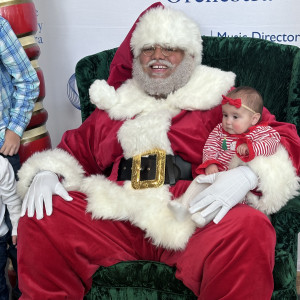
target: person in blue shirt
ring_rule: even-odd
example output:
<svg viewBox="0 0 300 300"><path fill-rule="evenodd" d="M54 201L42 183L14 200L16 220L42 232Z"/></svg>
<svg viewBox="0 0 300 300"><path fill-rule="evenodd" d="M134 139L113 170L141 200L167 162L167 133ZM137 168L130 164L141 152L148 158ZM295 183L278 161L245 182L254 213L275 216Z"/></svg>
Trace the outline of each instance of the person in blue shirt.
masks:
<svg viewBox="0 0 300 300"><path fill-rule="evenodd" d="M36 72L32 66L22 46L7 20L0 16L0 153L5 156L13 156L17 154L20 146L20 142L24 131L30 120L35 101L39 94L39 80Z"/></svg>
<svg viewBox="0 0 300 300"><path fill-rule="evenodd" d="M39 87L40 83L37 74L16 35L12 29L8 21L0 15L0 155L8 159L13 168L16 179L17 177L17 172L20 167L20 161L18 153L20 146L21 138L31 118L32 113L35 101L39 94ZM8 252L13 264L15 270L17 271L17 260L16 249L11 237L12 226L7 209L6 214L5 221L10 230L8 236L9 249ZM0 292L0 300L5 299L9 296L3 296ZM17 294L19 294L17 286L15 290Z"/></svg>

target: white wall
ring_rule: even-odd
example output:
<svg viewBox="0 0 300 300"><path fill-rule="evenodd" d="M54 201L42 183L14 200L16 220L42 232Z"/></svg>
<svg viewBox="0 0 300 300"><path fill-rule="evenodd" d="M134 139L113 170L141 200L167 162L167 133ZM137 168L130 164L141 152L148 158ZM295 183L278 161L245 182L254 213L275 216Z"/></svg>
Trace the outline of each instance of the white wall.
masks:
<svg viewBox="0 0 300 300"><path fill-rule="evenodd" d="M44 105L50 115L46 126L51 136L53 147L57 145L62 135L66 130L79 126L81 122L80 112L70 104L67 94L67 86L70 76L74 73L76 63L83 57L110 48L116 47L120 44L140 13L156 1L150 0L84 0L53 0L49 1L41 0L34 1L37 10L39 29L36 35L36 39L41 49L41 54L38 62L45 76L46 94ZM167 0L162 0L163 5L183 10L198 22L203 35L224 36L252 36L300 46L300 20L299 16L300 6L300 0Z"/></svg>

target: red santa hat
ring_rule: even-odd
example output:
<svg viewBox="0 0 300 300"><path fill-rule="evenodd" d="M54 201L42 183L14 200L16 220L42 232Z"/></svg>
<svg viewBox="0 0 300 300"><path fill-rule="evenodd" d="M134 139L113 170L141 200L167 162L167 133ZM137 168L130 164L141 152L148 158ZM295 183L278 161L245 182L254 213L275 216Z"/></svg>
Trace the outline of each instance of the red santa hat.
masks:
<svg viewBox="0 0 300 300"><path fill-rule="evenodd" d="M147 44L153 45L157 44L162 46L167 44L171 47L179 48L185 50L185 52L195 57L197 63L201 63L202 40L198 25L183 13L181 11L177 11L170 8L157 7L148 11L140 18L132 35L131 42L131 46L134 57L138 57L143 47Z"/></svg>
<svg viewBox="0 0 300 300"><path fill-rule="evenodd" d="M123 42L118 49L110 66L110 74L108 79L108 83L116 88L118 88L123 82L132 77L132 64L133 56L138 57L143 47L147 44L153 45L157 44L162 45L167 45L185 50L185 52L195 57L196 63L200 64L202 56L202 40L198 25L183 13L163 6L160 2L156 2L145 10L136 21Z"/></svg>

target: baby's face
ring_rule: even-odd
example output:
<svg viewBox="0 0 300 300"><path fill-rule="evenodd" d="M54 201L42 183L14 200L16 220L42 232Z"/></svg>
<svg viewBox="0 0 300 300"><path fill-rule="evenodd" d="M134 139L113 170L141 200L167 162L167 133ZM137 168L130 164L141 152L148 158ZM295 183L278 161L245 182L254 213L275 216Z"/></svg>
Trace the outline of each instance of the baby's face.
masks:
<svg viewBox="0 0 300 300"><path fill-rule="evenodd" d="M238 108L232 105L228 104L223 104L222 107L223 116L222 121L223 129L226 131L231 134L239 134L243 133L247 131L249 127L250 127L256 124L253 120L253 113L242 107Z"/></svg>

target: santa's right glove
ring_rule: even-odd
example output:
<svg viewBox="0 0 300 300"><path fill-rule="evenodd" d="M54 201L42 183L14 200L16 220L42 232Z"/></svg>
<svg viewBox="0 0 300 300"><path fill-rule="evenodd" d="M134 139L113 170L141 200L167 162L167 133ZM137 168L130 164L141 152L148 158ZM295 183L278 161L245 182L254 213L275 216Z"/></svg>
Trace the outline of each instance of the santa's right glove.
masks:
<svg viewBox="0 0 300 300"><path fill-rule="evenodd" d="M67 201L71 201L73 199L68 193L60 182L56 174L50 171L40 171L34 178L25 196L22 204L21 215L22 216L26 215L26 210L28 210L28 217L33 217L36 212L36 219L42 219L44 215L43 214L43 207L45 206L46 213L49 217L52 213L53 208L52 205L52 197L54 194L58 195Z"/></svg>
<svg viewBox="0 0 300 300"><path fill-rule="evenodd" d="M196 180L200 183L210 183L212 184L199 194L191 201L189 211L193 214L199 212L202 217L206 219L210 217L216 225L227 213L230 209L243 200L246 194L257 186L258 180L256 175L248 166L240 166L236 168L226 171L203 176L204 175L199 175Z"/></svg>

